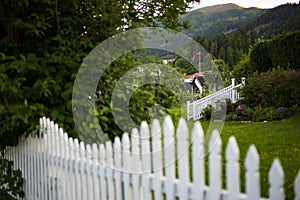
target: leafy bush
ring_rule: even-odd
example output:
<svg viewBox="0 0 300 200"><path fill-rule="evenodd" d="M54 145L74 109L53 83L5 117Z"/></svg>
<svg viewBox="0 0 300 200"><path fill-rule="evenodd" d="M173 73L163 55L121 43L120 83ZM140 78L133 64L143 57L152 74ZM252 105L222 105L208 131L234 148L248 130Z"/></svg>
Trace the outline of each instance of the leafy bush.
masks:
<svg viewBox="0 0 300 200"><path fill-rule="evenodd" d="M24 197L25 194L22 190L23 183L24 181L20 170L13 170L13 162L6 159L0 158L0 199L11 200L18 199Z"/></svg>
<svg viewBox="0 0 300 200"><path fill-rule="evenodd" d="M300 105L300 71L290 70L286 70L278 69L259 74L257 73L252 74L248 79L247 84L243 87L241 91L243 98L243 103L249 105L252 109L260 105L264 108L273 107L275 108L280 107L287 107L289 108L295 105Z"/></svg>
<svg viewBox="0 0 300 200"><path fill-rule="evenodd" d="M285 119L290 117L292 114L292 113L288 108L284 107L280 107L276 109L274 113L274 119L279 120Z"/></svg>
<svg viewBox="0 0 300 200"><path fill-rule="evenodd" d="M208 105L205 109L204 108L201 114L202 115L204 119L208 120L211 119L212 114L213 110L214 109L212 105Z"/></svg>
<svg viewBox="0 0 300 200"><path fill-rule="evenodd" d="M226 121L236 121L238 118L237 114L233 113L230 113L226 115L225 120Z"/></svg>
<svg viewBox="0 0 300 200"><path fill-rule="evenodd" d="M264 108L261 106L257 106L254 108L253 115L253 121L271 121L273 120L274 110L272 107Z"/></svg>

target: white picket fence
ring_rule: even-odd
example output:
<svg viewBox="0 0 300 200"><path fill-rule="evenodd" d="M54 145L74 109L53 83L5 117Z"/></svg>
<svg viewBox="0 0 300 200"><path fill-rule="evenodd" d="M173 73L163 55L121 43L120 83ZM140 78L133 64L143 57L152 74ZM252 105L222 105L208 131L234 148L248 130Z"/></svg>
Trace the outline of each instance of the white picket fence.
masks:
<svg viewBox="0 0 300 200"><path fill-rule="evenodd" d="M222 188L221 140L217 131L212 133L208 147L209 151L205 151L204 144L204 135L200 122L196 122L190 135L185 120L181 119L175 135L174 127L171 118L167 116L162 127L157 120L153 120L152 129L148 127L147 123L142 123L140 129L133 129L131 134L124 133L122 138L115 138L114 143L109 141L104 144L96 145L86 145L76 139L68 138L67 134L50 120L45 118L40 119L40 136L31 136L27 138L22 137L18 147L8 147L5 152L5 157L14 161L14 167L22 170L25 180L24 188L27 200L51 200L60 199L65 200L70 199L74 200L107 199L146 199L165 199L172 200L176 199L225 200L253 200L262 199L260 193L259 156L254 145L250 146L245 161L246 172L245 181L245 193L241 193L240 184L239 149L235 138L231 136L226 148L226 188ZM270 185L269 196L271 200L284 200L284 174L279 160L275 158L269 173L269 181ZM295 199L300 200L300 171L295 181ZM208 185L205 180L206 170L208 170ZM205 158L209 161L209 168L205 167Z"/></svg>
<svg viewBox="0 0 300 200"><path fill-rule="evenodd" d="M231 79L231 85L205 97L195 101L187 101L187 120L197 120L203 117L202 113L205 108L209 105L211 105L214 107L216 107L217 102L222 101L226 101L226 99L230 99L232 103L234 103L238 100L240 99L240 95L238 91L238 89L244 86L245 84L245 78L242 78L242 83L235 85L235 78Z"/></svg>

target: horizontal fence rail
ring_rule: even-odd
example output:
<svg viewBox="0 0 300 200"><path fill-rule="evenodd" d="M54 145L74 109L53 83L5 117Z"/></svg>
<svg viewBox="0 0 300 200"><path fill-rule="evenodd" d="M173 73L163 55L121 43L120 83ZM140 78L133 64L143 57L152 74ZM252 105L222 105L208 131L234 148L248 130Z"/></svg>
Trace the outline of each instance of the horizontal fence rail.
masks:
<svg viewBox="0 0 300 200"><path fill-rule="evenodd" d="M45 118L40 119L40 127L39 136L22 137L18 146L6 148L4 156L8 159L14 161L14 168L22 170L25 181L24 189L26 194L25 198L29 200L37 200L70 199L74 200L91 199L159 199L189 199L212 200L220 199L237 200L248 200L263 199L260 194L259 165L259 156L254 145L250 146L245 161L246 174L245 179L245 193L240 192L240 182L239 149L235 137L230 137L226 147L225 158L226 188L222 188L222 167L221 146L222 142L217 131L213 131L208 146L209 151L205 151L203 130L199 122L195 122L193 130L189 133L185 120L181 119L176 131L171 119L167 116L161 128L159 121L154 120L150 129L147 123L143 122L139 129L133 129L130 134L124 133L121 138L116 137L113 143L109 141L99 145L94 144L90 145L68 137L66 133L51 121ZM284 200L283 184L284 180L284 174L279 160L275 159L271 167L269 174L270 189L269 198L273 200ZM295 199L300 200L300 171L295 181ZM205 167L205 159L208 159L208 167ZM206 183L206 174L208 174L208 183Z"/></svg>
<svg viewBox="0 0 300 200"><path fill-rule="evenodd" d="M197 120L203 117L202 113L205 108L210 105L211 105L216 108L216 103L220 101L226 101L226 99L231 99L229 100L233 103L240 99L240 95L238 91L238 89L242 88L245 84L245 78L242 78L242 83L237 85L235 85L235 79L232 79L231 85L216 92L212 94L195 101L188 101L187 104L187 120Z"/></svg>

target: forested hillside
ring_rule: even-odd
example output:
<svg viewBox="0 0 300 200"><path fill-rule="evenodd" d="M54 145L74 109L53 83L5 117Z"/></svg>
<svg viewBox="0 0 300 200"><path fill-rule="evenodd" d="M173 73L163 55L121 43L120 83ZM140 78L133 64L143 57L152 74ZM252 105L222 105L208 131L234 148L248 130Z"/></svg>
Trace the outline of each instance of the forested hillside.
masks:
<svg viewBox="0 0 300 200"><path fill-rule="evenodd" d="M203 8L190 12L182 16L181 19L189 21L190 25L190 29L185 31L185 33L196 39L206 50L212 54L215 59L221 59L222 63L230 72L241 60L241 59L247 55L250 47L258 40L268 40L277 35L282 33L300 30L300 8L299 4L285 4L272 9L244 8L238 6L234 4L227 4Z"/></svg>
<svg viewBox="0 0 300 200"><path fill-rule="evenodd" d="M245 26L251 21L253 21L258 18L261 14L265 13L265 10L254 8L245 9L234 4L226 4L222 5L211 6L192 11L180 17L182 21L187 20L190 24L190 29L183 31L187 34L192 37L199 36L204 36L211 39L216 35L220 33L229 33L235 30L239 27Z"/></svg>

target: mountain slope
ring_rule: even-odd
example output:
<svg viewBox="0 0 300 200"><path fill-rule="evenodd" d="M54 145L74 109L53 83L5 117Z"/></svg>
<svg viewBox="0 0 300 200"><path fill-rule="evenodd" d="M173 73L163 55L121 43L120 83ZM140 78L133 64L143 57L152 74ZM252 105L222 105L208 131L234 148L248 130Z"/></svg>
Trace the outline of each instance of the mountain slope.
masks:
<svg viewBox="0 0 300 200"><path fill-rule="evenodd" d="M211 6L192 11L182 16L181 16L180 20L188 20L192 27L188 30L183 31L188 35L192 37L199 35L204 36L211 38L217 34L221 33L228 33L233 31L237 29L238 27L243 26L256 19L267 10L260 9L256 8L250 8L246 9L238 6L234 4L222 4L224 5Z"/></svg>
<svg viewBox="0 0 300 200"><path fill-rule="evenodd" d="M252 29L256 30L259 36L264 36L265 38L269 38L277 34L287 31L291 31L300 30L300 4L285 4L272 9L244 8L238 6L234 4L225 4L223 5L211 6L192 11L180 17L180 20L187 20L191 24L191 28L183 32L192 37L199 36L204 36L211 39L216 35L222 33L229 33L234 32L238 28L242 28L249 32Z"/></svg>
<svg viewBox="0 0 300 200"><path fill-rule="evenodd" d="M255 20L251 22L250 22L244 27L246 30L255 29L258 33L258 35L263 36L267 38L269 38L275 35L279 34L283 32L300 30L300 5L298 4L285 4L275 8L267 10L266 12L261 15Z"/></svg>

